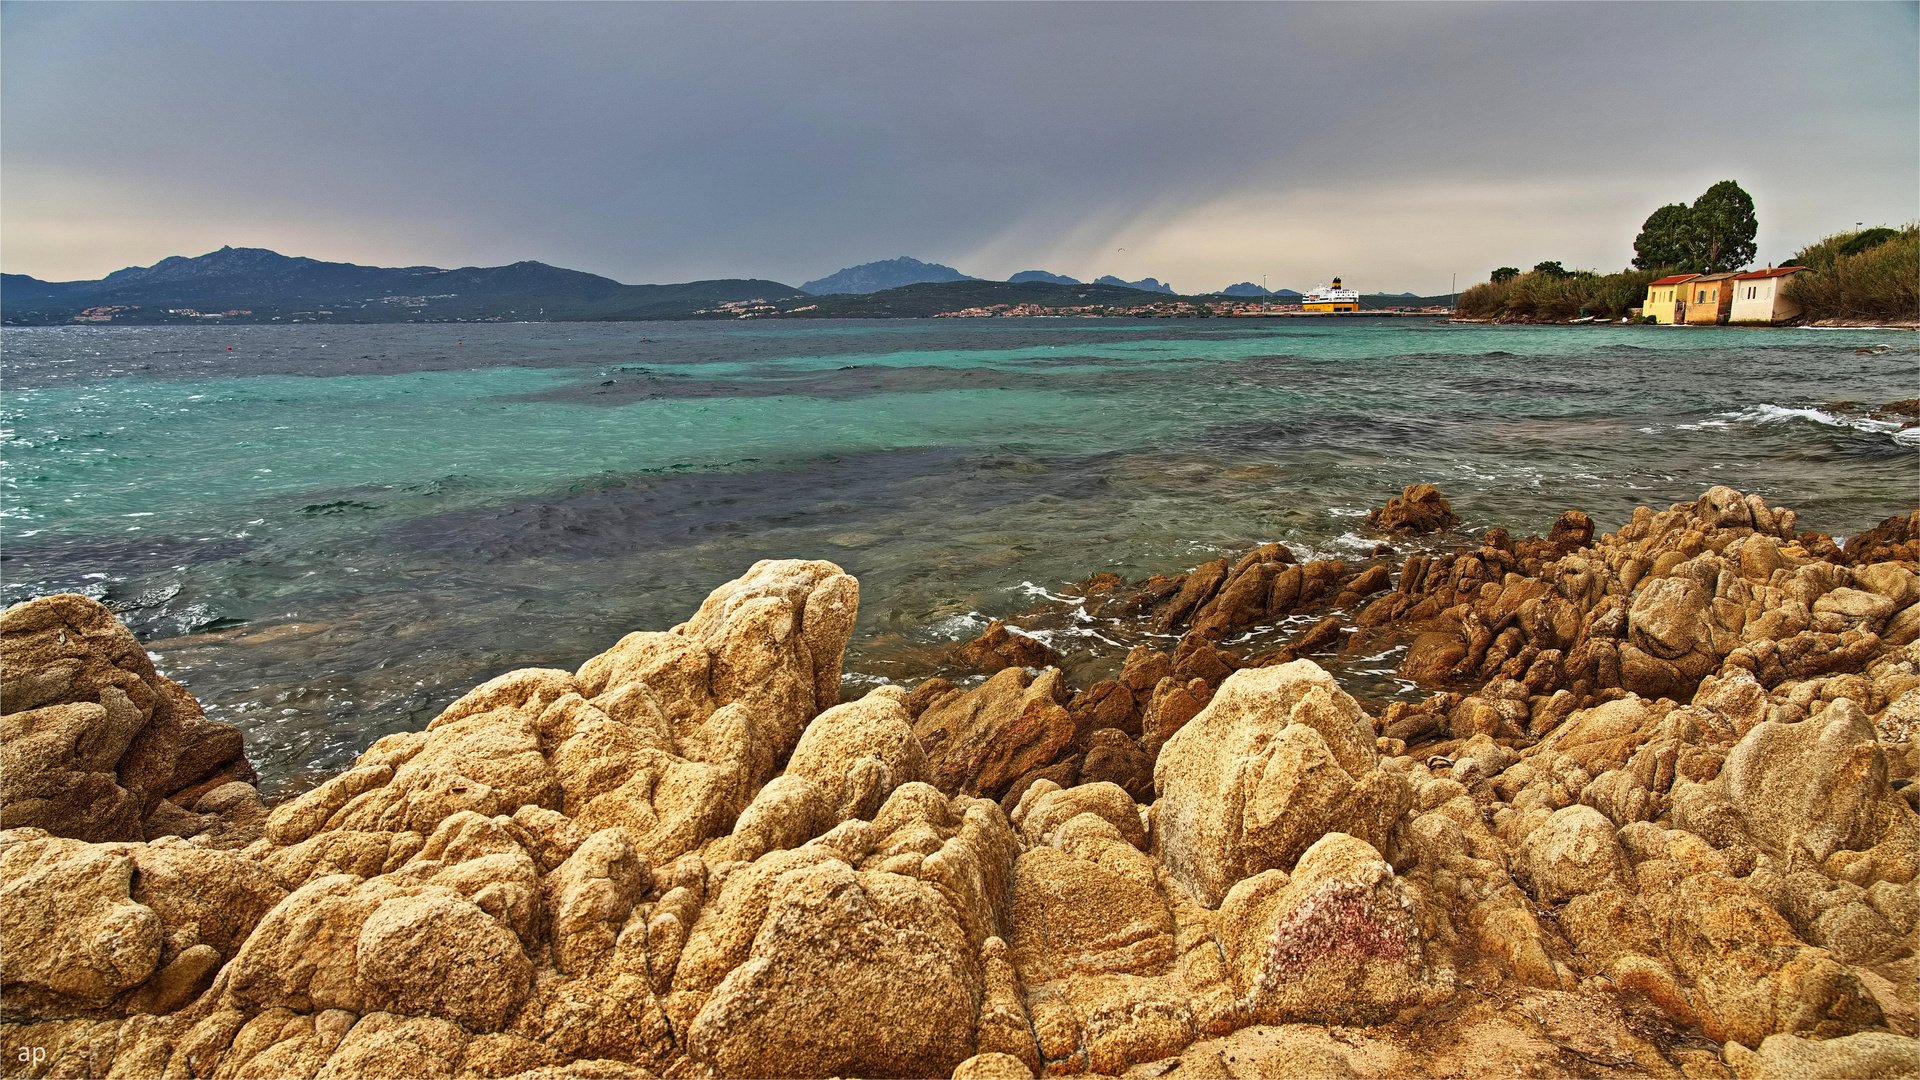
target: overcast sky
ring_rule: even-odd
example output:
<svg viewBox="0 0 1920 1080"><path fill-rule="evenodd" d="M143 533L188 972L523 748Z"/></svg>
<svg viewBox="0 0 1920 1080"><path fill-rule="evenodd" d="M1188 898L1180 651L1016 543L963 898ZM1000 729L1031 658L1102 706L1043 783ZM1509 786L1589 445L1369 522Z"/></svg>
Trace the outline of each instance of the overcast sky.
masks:
<svg viewBox="0 0 1920 1080"><path fill-rule="evenodd" d="M1637 227L1652 210L1735 178L1756 198L1762 263L1857 222L1899 225L1920 217L1920 8L1913 3L1803 4L624 3L34 3L0 6L0 266L60 281L234 245L371 265L495 265L530 258L636 283L751 276L798 283L853 264L906 254L993 279L1034 267L1079 277L1156 275L1191 293L1246 280L1302 289L1339 275L1363 290L1435 292L1544 259L1611 271L1627 264Z"/></svg>

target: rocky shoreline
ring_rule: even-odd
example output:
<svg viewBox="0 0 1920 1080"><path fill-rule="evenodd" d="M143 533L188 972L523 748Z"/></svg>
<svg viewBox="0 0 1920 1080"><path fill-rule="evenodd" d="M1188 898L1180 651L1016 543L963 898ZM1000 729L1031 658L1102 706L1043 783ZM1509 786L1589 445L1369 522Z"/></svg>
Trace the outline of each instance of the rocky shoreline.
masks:
<svg viewBox="0 0 1920 1080"><path fill-rule="evenodd" d="M1545 538L1494 530L1449 549L1457 519L1438 490L1416 484L1369 518L1383 543L1367 561L1299 561L1281 544L1134 584L1102 574L1014 624L1122 619L1142 634L1116 676L1073 688L1045 642L998 624L953 659L989 677L969 690L937 678L840 702L841 668L859 602L859 584L830 562L760 562L670 631L633 633L577 670L521 669L474 688L421 731L381 738L342 775L270 810L259 800L237 730L209 722L108 611L82 596L48 596L6 610L0 677L0 1075L240 1077L1003 1076L1901 1076L1915 1073L1920 853L1914 733L1920 712L1920 510L1837 544L1759 498L1720 488L1597 537L1586 514L1569 510ZM1405 647L1398 674L1430 692L1421 702L1357 699L1314 660Z"/></svg>
<svg viewBox="0 0 1920 1080"><path fill-rule="evenodd" d="M1719 324L1719 328L1775 330L1820 329L1877 329L1907 331L1920 330L1920 320L1873 321L1869 320L1831 318L1809 322L1791 321L1779 323L1747 323ZM1646 323L1635 324L1606 319L1536 319L1526 316L1481 318L1453 315L1449 315L1442 321L1454 323L1488 325L1569 326L1597 327L1631 325L1647 326Z"/></svg>

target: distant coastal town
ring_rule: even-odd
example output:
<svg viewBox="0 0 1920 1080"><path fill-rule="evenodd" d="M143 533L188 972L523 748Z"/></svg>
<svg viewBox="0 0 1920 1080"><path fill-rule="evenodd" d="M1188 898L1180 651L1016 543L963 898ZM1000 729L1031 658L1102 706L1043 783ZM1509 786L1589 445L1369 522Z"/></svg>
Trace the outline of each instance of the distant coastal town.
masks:
<svg viewBox="0 0 1920 1080"><path fill-rule="evenodd" d="M1385 316L1447 316L1453 310L1446 305L1396 306L1362 310L1355 306L1338 311L1313 309L1312 305L1296 303L1279 304L1242 301L1195 299L1157 302L1129 306L1089 305L1052 306L1031 303L1003 304L972 307L934 314L936 318L1028 317L1080 317L1191 318L1218 317L1241 318L1321 317L1346 315Z"/></svg>
<svg viewBox="0 0 1920 1080"><path fill-rule="evenodd" d="M1022 317L1111 317L1166 318L1218 317L1241 318L1314 317L1334 315L1398 316L1451 314L1452 304L1425 303L1396 305L1376 303L1363 307L1360 291L1343 287L1342 278L1334 277L1331 286L1320 286L1300 296L1298 303L1276 303L1270 298L1278 294L1267 293L1264 300L1210 297L1169 300L1130 305L1086 304L1052 306L1034 303L1006 303L971 307L933 314L939 318ZM1244 284L1234 289L1253 289L1258 287Z"/></svg>

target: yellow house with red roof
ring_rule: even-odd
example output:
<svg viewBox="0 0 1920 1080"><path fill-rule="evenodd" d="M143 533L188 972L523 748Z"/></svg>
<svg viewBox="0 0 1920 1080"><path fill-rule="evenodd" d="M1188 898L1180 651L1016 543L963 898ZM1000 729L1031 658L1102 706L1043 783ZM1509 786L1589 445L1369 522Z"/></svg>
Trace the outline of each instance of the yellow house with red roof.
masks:
<svg viewBox="0 0 1920 1080"><path fill-rule="evenodd" d="M1685 284L1701 276L1697 274L1680 274L1663 278L1649 283L1647 296L1642 311L1660 324L1685 323L1685 310L1688 297L1684 288Z"/></svg>

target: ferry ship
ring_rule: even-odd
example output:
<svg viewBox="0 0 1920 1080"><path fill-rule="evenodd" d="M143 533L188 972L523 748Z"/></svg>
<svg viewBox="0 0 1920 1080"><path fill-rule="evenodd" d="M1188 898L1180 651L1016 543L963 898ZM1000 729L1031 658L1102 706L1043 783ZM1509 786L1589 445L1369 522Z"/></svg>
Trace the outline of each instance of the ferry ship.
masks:
<svg viewBox="0 0 1920 1080"><path fill-rule="evenodd" d="M1302 297L1302 310L1308 312L1358 312L1360 296L1357 290L1344 289L1340 277L1334 277L1331 287L1317 286Z"/></svg>

